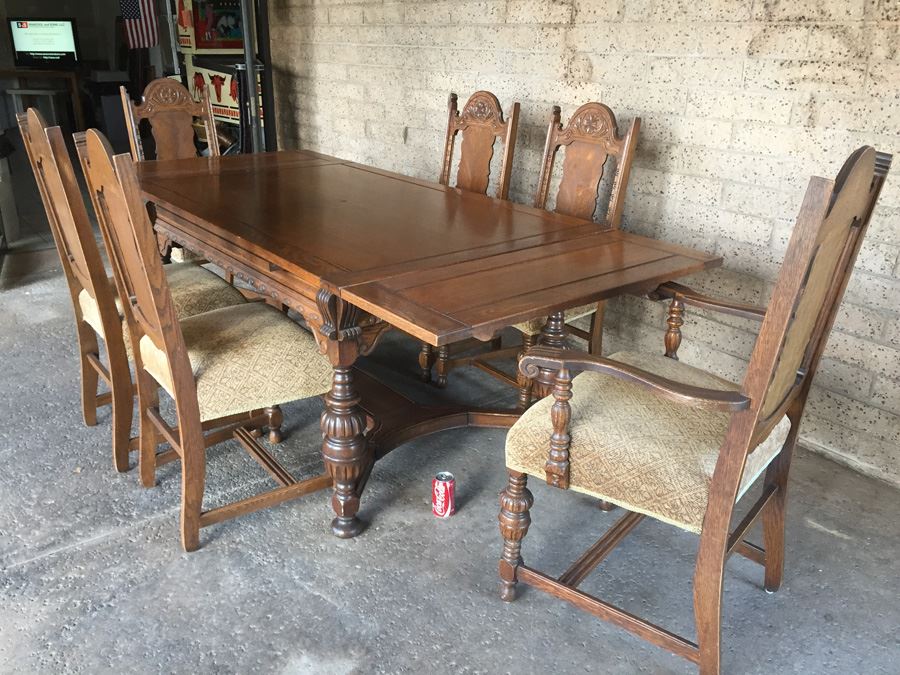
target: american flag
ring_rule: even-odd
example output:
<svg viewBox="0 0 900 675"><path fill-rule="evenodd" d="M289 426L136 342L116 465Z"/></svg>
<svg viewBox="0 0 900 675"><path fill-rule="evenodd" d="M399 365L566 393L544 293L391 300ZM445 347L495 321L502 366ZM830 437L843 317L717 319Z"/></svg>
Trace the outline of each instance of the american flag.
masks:
<svg viewBox="0 0 900 675"><path fill-rule="evenodd" d="M154 47L158 42L158 22L155 4L157 0L120 0L120 8L125 26L128 45L130 49Z"/></svg>

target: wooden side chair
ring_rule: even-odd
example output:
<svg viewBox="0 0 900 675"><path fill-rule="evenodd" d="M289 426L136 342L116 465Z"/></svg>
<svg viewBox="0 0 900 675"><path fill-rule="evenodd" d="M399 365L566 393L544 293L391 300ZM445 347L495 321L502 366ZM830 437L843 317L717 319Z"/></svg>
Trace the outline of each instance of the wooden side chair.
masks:
<svg viewBox="0 0 900 675"><path fill-rule="evenodd" d="M142 161L146 159L139 129L140 120L148 119L156 146L155 158L161 160L197 157L197 149L195 145L194 118L198 119L203 129L210 154L217 157L220 152L212 110L207 89L203 90L201 102L195 102L182 84L170 78L160 78L150 82L144 90L141 104L133 104L124 86L119 88L131 147L131 154L135 161Z"/></svg>
<svg viewBox="0 0 900 675"><path fill-rule="evenodd" d="M128 467L133 392L129 372L128 362L115 295L105 270L61 132L58 127L47 129L47 124L35 108L16 116L24 145L39 189L67 282L75 315L80 358L82 413L85 424L89 426L97 425L97 407L112 404L113 459L116 471L126 471ZM106 343L108 367L101 361L98 337ZM109 388L107 393L98 393L100 379Z"/></svg>
<svg viewBox="0 0 900 675"><path fill-rule="evenodd" d="M250 302L214 310L179 320L170 286L156 248L155 237L143 201L131 156L124 154L113 157L107 140L96 129L86 132L87 168L94 197L110 228L116 281L121 297L126 298L125 313L134 350L140 421L140 477L146 487L154 486L157 463L179 458L182 466L181 541L186 552L198 549L200 528L332 486L327 473L298 482L254 437L251 431L263 422L265 408L292 401L322 395L331 389L332 369L328 360L320 354L314 337L279 311L262 302ZM210 510L203 510L207 447L232 437L274 478L278 488ZM178 426L170 426L159 410L159 389L173 397ZM156 447L164 439L172 449L164 456L157 456Z"/></svg>
<svg viewBox="0 0 900 675"><path fill-rule="evenodd" d="M194 262L168 263L163 266L173 299L176 315L181 319L225 307L240 304L246 300L246 293L235 288L227 281ZM90 161L87 151L86 132L77 132L72 135L90 197L112 268L118 264L118 258L114 255L116 234L101 208L91 182ZM283 413L278 405L265 408L268 431L268 440L272 445L282 442ZM132 353L127 322L123 314L122 325L126 340L126 348L130 357ZM119 290L115 285L115 272L111 280L118 295ZM131 438L132 446L136 445L137 438ZM262 433L258 430L254 430L255 436Z"/></svg>
<svg viewBox="0 0 900 675"><path fill-rule="evenodd" d="M561 111L558 106L553 108L547 136L535 203L536 208L547 209L557 155L561 147L566 149L554 210L558 213L593 221L599 199L598 194L610 157L615 163L611 192L604 219L599 226L603 229L618 229L621 224L627 186L641 122L640 118L634 118L626 134L620 137L614 112L604 104L592 102L583 105L574 112L564 128L561 123ZM531 402L531 383L520 377L513 378L488 361L527 351L536 342L548 317L537 317L514 326L522 335L522 345L512 350L503 349L443 364L439 355L437 366L438 383L447 381L439 373L464 365L476 366L495 377L519 388L519 407L524 410ZM571 325L568 331L588 341L589 353L600 354L602 345L603 302L566 309L565 318L568 323L592 314L591 326L587 332Z"/></svg>
<svg viewBox="0 0 900 675"><path fill-rule="evenodd" d="M521 373L534 378L540 369L556 372L553 394L527 410L509 432L505 446L509 483L501 495L499 522L504 544L499 568L502 599L514 600L517 581L544 590L698 664L702 674L720 673L721 603L725 562L735 552L763 566L766 591L777 591L783 576L786 495L789 468L809 390L892 157L864 146L850 156L835 180L812 177L768 308L739 305L694 294L684 287L662 287L658 295L761 321L760 331L741 386L679 362L667 343L670 357L621 352L607 358L541 346L533 348L520 362ZM578 589L579 584L646 515L700 535L693 587L697 642L678 636ZM524 565L520 545L529 528L533 498L526 485L529 474L557 487L591 495L622 507L626 514L558 578ZM743 513L733 530L731 524L737 503L761 476L761 495ZM760 518L765 549L747 541L747 535ZM572 371L586 371L572 379Z"/></svg>
<svg viewBox="0 0 900 675"><path fill-rule="evenodd" d="M97 424L97 407L110 404L112 408L113 455L115 470L125 471L129 468L129 451L136 447L136 438L131 438L134 392L129 369L129 340L123 335L124 321L120 302L112 281L107 275L62 133L58 127L49 128L36 108L16 116L27 154L36 179L67 282L75 314L81 369L82 411L85 425L92 426ZM166 265L173 288L179 315L185 316L245 301L242 295L213 273L193 264ZM98 338L105 342L108 366L104 364L100 356ZM105 393L97 393L100 380L110 389ZM110 245L104 232L104 243Z"/></svg>
<svg viewBox="0 0 900 675"><path fill-rule="evenodd" d="M456 137L462 133L462 139L455 187L468 191L486 195L489 187L492 161L497 140L501 141L503 147L496 194L499 199L508 199L509 188L520 108L518 101L513 103L508 118L504 119L504 115L499 101L493 93L486 91L476 91L466 102L460 114L457 94L451 93L448 100L448 120L443 161L439 182L443 185L450 185ZM428 383L431 379L436 356L432 346L422 342L419 360L422 380ZM445 386L448 369L449 350L447 346L438 348L436 382L439 386ZM497 339L494 344L495 348L501 347Z"/></svg>

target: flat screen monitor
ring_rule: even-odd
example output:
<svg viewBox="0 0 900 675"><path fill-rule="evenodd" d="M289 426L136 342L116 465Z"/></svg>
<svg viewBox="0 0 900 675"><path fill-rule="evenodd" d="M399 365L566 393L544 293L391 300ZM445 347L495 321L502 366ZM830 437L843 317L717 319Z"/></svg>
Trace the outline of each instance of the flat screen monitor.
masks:
<svg viewBox="0 0 900 675"><path fill-rule="evenodd" d="M47 19L9 18L8 23L11 35L16 67L26 68L67 69L75 67L78 61L78 54L74 19Z"/></svg>

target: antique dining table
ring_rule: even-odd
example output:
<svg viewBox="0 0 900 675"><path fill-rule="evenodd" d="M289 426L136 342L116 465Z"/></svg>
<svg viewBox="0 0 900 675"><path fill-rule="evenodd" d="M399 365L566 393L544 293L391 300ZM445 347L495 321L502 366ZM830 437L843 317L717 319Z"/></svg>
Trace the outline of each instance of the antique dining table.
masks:
<svg viewBox="0 0 900 675"><path fill-rule="evenodd" d="M721 264L719 257L581 220L307 151L282 152L137 163L143 193L155 212L155 228L162 247L175 242L215 263L275 303L296 310L313 331L320 349L333 365L333 385L322 415L322 457L333 482L334 534L353 538L365 527L357 515L363 490L375 461L408 440L440 430L468 426L509 427L518 417L517 411L476 409L462 405L420 405L353 367L359 356L370 353L386 330L393 326L437 348L471 338L488 341L513 323L549 315L542 337L544 344L562 345L566 334L562 310L628 293L644 293L669 280ZM540 380L546 389L553 373Z"/></svg>

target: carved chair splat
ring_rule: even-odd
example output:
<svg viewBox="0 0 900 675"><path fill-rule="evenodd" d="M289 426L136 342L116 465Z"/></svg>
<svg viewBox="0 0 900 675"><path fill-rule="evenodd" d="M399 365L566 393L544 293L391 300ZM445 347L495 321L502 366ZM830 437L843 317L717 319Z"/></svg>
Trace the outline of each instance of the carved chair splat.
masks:
<svg viewBox="0 0 900 675"><path fill-rule="evenodd" d="M194 119L198 120L204 135L200 140L206 142L210 156L220 156L219 141L208 90L203 88L200 102L194 101L187 89L179 82L170 78L159 78L150 82L144 90L141 103L135 105L124 86L120 87L120 95L127 127L132 157L138 162L146 159L140 131L140 121L148 120L155 143L155 159L160 160L191 158L198 155L195 139ZM172 242L159 241L160 253L168 260L173 248ZM234 279L229 276L227 280L232 283Z"/></svg>
<svg viewBox="0 0 900 675"><path fill-rule="evenodd" d="M618 229L621 223L626 192L641 122L640 118L634 118L624 136L619 135L617 122L611 109L602 103L590 102L578 107L564 127L561 121L561 110L557 105L552 109L534 204L536 208L547 209L556 161L560 148L566 149L562 172L553 210L558 213L593 221L597 208L600 188L608 162L615 161L615 169L604 219L600 225L602 229ZM533 392L542 397L549 392L549 385L536 387L519 374L514 379L488 361L511 356L522 356L535 342L547 343L548 338L543 332L545 317L515 325L523 337L522 345L513 348L495 349L475 356L452 360L446 365L438 363L438 370L445 372L464 365L472 365L519 389L519 408L524 410L531 402ZM605 301L591 305L566 309L566 322L589 316L591 321L588 331L566 324L565 330L587 341L590 353L600 354L602 347L602 331ZM437 384L446 383L439 378Z"/></svg>
<svg viewBox="0 0 900 675"><path fill-rule="evenodd" d="M212 110L208 92L204 89L201 102L195 102L182 84L170 78L160 78L150 82L144 90L141 104L133 103L124 86L120 87L120 94L128 132L132 156L136 162L146 159L139 129L140 121L145 119L149 122L156 145L156 159L163 160L196 157L198 153L194 141L193 118L198 118L202 124L211 156L218 156L220 152Z"/></svg>
<svg viewBox="0 0 900 675"><path fill-rule="evenodd" d="M518 581L546 591L697 664L704 675L721 673L721 604L725 562L735 552L763 566L765 589L773 593L780 587L783 575L786 495L790 465L810 387L890 164L891 156L863 146L849 157L835 180L811 178L769 306L763 308L711 298L678 284L663 284L653 296L678 302L677 321L670 316L665 358L623 353L612 358L542 346L535 347L519 362L522 374L532 379L547 371L557 372L553 398L533 406L510 430L507 445L508 487L501 493L499 522L503 545L499 568L502 600L513 601ZM614 452L612 444L578 435L586 423L602 437L604 425L617 423L596 412L576 425L580 381L582 393L618 390L620 395L677 404L679 416L722 413L718 453L694 480L702 499L693 502L689 492L667 485L671 494L657 498L614 482L610 472L591 471ZM681 637L578 589L580 583L645 516L663 520L700 535L693 588L697 642ZM558 487L576 489L620 505L627 513L561 576L555 578L525 565L520 550L530 525L533 497L526 486L529 474ZM672 333L681 327L683 305L694 305L762 322L742 386L733 386L700 370L678 363ZM734 528L732 522L738 501L760 477L763 491ZM747 535L758 520L762 523L764 548L748 541ZM637 359L662 371L679 373L676 380L630 362ZM691 439L683 438L669 462L677 463ZM634 415L624 423L635 430L647 422ZM695 378L722 383L714 387L689 384ZM639 450L635 450L633 471L641 470ZM588 371L571 380L571 371Z"/></svg>
<svg viewBox="0 0 900 675"><path fill-rule="evenodd" d="M456 138L461 133L460 157L457 175L456 187L469 191L486 194L489 186L491 164L497 139L501 139L503 150L496 196L500 199L508 199L509 186L520 108L518 101L513 103L508 118L504 119L502 108L496 96L488 91L477 91L469 98L460 114L457 106L458 100L456 93L450 93L448 104L448 122L443 163L439 182L444 185L450 185L451 174Z"/></svg>

